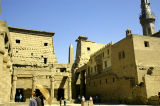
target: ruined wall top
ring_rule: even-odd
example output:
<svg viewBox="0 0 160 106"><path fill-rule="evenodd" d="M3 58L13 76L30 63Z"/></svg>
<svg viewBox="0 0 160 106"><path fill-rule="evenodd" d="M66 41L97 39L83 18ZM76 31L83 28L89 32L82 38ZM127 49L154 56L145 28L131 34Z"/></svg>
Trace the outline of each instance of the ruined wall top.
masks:
<svg viewBox="0 0 160 106"><path fill-rule="evenodd" d="M49 36L54 36L55 33L53 32L41 31L37 30L25 29L13 27L9 26L8 28L10 32L24 33L35 34L36 35Z"/></svg>
<svg viewBox="0 0 160 106"><path fill-rule="evenodd" d="M79 41L83 41L81 40L85 41L88 40L88 37L83 36L79 36L77 40L76 39L77 43Z"/></svg>

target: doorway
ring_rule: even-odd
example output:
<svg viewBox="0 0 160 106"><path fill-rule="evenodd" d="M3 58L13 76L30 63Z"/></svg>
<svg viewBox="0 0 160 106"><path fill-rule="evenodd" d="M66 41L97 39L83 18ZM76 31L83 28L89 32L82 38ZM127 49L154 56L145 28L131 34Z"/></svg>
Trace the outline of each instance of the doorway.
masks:
<svg viewBox="0 0 160 106"><path fill-rule="evenodd" d="M60 100L61 96L63 100L64 98L64 89L58 89L58 100Z"/></svg>

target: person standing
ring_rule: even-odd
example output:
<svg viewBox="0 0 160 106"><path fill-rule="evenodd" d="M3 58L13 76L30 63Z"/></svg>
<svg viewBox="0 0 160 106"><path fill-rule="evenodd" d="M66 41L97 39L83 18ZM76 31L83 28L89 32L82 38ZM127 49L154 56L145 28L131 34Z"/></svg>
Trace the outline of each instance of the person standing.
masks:
<svg viewBox="0 0 160 106"><path fill-rule="evenodd" d="M60 99L60 106L61 106L62 102L62 96Z"/></svg>
<svg viewBox="0 0 160 106"><path fill-rule="evenodd" d="M66 98L64 98L64 106L66 106Z"/></svg>
<svg viewBox="0 0 160 106"><path fill-rule="evenodd" d="M92 101L93 100L91 96L90 97L90 101Z"/></svg>
<svg viewBox="0 0 160 106"><path fill-rule="evenodd" d="M37 106L36 96L36 92L34 90L32 93L32 98L30 99L29 106Z"/></svg>
<svg viewBox="0 0 160 106"><path fill-rule="evenodd" d="M85 101L85 97L83 95L82 97L82 101Z"/></svg>
<svg viewBox="0 0 160 106"><path fill-rule="evenodd" d="M81 98L79 94L78 97L78 103L81 103Z"/></svg>
<svg viewBox="0 0 160 106"><path fill-rule="evenodd" d="M21 93L19 97L20 101L21 103L22 101L22 95Z"/></svg>
<svg viewBox="0 0 160 106"><path fill-rule="evenodd" d="M37 102L37 106L44 106L43 101L43 99L41 99L40 95L41 97L41 93L37 88L35 92L36 92L36 98L35 98Z"/></svg>

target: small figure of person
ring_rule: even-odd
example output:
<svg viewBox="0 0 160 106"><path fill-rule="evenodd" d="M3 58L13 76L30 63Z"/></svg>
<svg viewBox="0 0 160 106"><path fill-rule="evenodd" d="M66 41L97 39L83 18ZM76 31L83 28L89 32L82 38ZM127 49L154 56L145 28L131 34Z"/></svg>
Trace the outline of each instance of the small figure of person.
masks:
<svg viewBox="0 0 160 106"><path fill-rule="evenodd" d="M64 98L64 106L66 106L66 98Z"/></svg>
<svg viewBox="0 0 160 106"><path fill-rule="evenodd" d="M81 103L81 98L79 94L78 97L78 103Z"/></svg>
<svg viewBox="0 0 160 106"><path fill-rule="evenodd" d="M16 102L19 102L20 100L18 95L16 95Z"/></svg>
<svg viewBox="0 0 160 106"><path fill-rule="evenodd" d="M90 101L92 101L93 100L91 96L90 97Z"/></svg>
<svg viewBox="0 0 160 106"><path fill-rule="evenodd" d="M36 89L35 93L36 91L36 96L37 106L44 106L43 99L43 97L40 91L41 90Z"/></svg>
<svg viewBox="0 0 160 106"><path fill-rule="evenodd" d="M96 98L96 103L99 103L99 99L97 95L96 97L95 100Z"/></svg>
<svg viewBox="0 0 160 106"><path fill-rule="evenodd" d="M60 106L61 106L62 102L62 96L60 99Z"/></svg>
<svg viewBox="0 0 160 106"><path fill-rule="evenodd" d="M22 101L22 95L21 93L19 97L20 101L21 103Z"/></svg>
<svg viewBox="0 0 160 106"><path fill-rule="evenodd" d="M85 97L83 95L82 97L82 101L85 101Z"/></svg>
<svg viewBox="0 0 160 106"><path fill-rule="evenodd" d="M32 93L32 98L30 99L29 106L39 106L37 105L36 96L36 92L34 90Z"/></svg>

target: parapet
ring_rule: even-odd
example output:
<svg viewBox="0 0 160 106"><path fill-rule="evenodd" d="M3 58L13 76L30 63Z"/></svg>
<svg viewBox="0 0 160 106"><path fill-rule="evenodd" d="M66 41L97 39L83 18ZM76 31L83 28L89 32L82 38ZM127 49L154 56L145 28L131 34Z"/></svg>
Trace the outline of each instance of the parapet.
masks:
<svg viewBox="0 0 160 106"><path fill-rule="evenodd" d="M79 36L77 40L75 41L84 41L88 40L88 37L83 36Z"/></svg>

